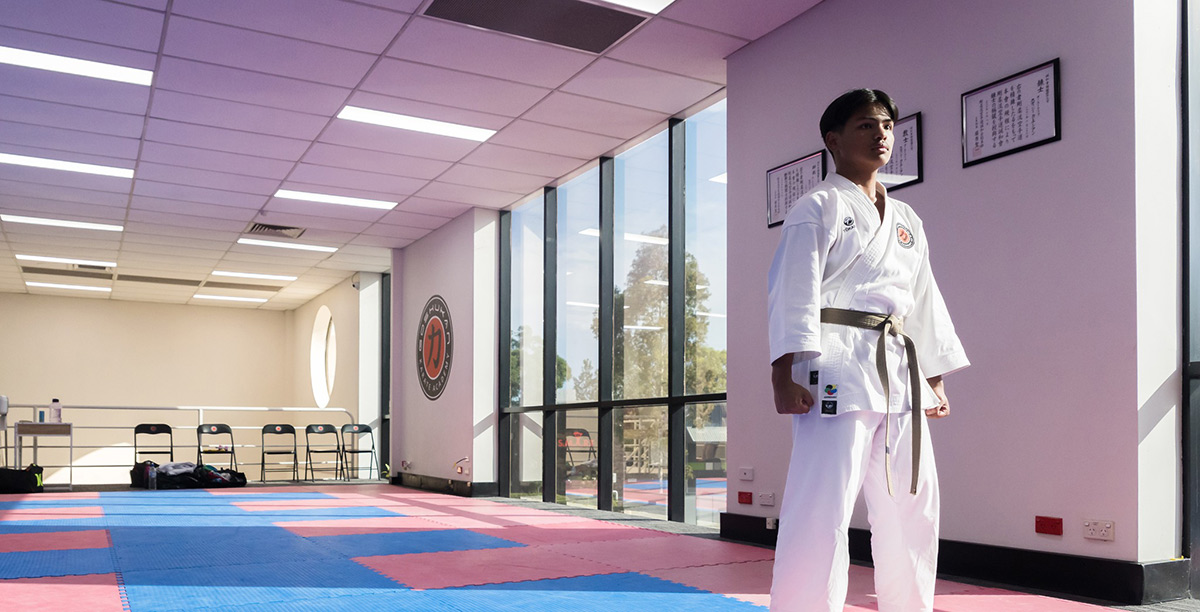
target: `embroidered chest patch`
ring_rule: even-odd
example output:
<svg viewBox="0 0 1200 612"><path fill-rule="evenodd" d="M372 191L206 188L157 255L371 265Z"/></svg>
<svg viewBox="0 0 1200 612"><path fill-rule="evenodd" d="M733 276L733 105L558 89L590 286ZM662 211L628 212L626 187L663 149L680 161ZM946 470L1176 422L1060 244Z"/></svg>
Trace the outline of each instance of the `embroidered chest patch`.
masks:
<svg viewBox="0 0 1200 612"><path fill-rule="evenodd" d="M912 248L915 243L915 239L910 230L902 223L897 224L896 232L897 240L900 245L905 248Z"/></svg>
<svg viewBox="0 0 1200 612"><path fill-rule="evenodd" d="M847 232L855 228L855 222L852 216L846 216L843 221L842 231Z"/></svg>

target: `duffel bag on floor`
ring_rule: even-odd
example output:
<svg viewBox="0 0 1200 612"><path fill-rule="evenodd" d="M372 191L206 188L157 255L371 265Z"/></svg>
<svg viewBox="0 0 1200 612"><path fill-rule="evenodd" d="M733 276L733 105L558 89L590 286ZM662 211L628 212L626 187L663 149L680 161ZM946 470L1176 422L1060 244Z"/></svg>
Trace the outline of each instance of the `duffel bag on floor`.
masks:
<svg viewBox="0 0 1200 612"><path fill-rule="evenodd" d="M19 470L15 469L0 468L0 493L39 493L43 491L43 467L31 465L27 468Z"/></svg>

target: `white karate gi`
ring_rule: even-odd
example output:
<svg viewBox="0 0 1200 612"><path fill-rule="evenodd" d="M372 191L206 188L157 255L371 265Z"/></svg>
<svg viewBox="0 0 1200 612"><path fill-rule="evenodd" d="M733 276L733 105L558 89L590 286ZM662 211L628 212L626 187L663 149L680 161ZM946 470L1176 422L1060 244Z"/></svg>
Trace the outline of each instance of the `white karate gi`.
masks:
<svg viewBox="0 0 1200 612"><path fill-rule="evenodd" d="M878 331L820 323L820 309L829 307L896 315L904 320L904 330L915 342L920 370L922 409L938 406L939 400L924 379L956 371L969 365L929 266L929 255L921 221L908 205L887 196L882 223L876 206L851 180L834 173L796 203L786 219L769 276L768 316L771 361L794 352L792 379L808 388L815 402L810 414L793 416L793 448L781 511L772 593L772 610L791 612L841 612L846 595L848 566L847 531L855 500L862 489L868 504L880 612L918 612L932 610L937 548L939 502L935 466L929 435L923 436L918 494L908 494L911 465L911 414L907 357L898 337L887 342L891 398L885 398L875 362ZM889 495L885 479L885 451L890 446L893 472L900 477L895 496Z"/></svg>

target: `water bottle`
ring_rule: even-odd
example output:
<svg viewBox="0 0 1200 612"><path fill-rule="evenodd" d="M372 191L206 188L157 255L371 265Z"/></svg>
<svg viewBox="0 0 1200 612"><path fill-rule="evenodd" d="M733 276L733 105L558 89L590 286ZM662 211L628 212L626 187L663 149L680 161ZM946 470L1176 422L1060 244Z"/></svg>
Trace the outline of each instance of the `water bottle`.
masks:
<svg viewBox="0 0 1200 612"><path fill-rule="evenodd" d="M157 490L157 468L153 466L149 466L148 483L148 488L151 490Z"/></svg>
<svg viewBox="0 0 1200 612"><path fill-rule="evenodd" d="M61 410L61 405L58 398L53 398L49 408L49 422L54 423L62 423Z"/></svg>

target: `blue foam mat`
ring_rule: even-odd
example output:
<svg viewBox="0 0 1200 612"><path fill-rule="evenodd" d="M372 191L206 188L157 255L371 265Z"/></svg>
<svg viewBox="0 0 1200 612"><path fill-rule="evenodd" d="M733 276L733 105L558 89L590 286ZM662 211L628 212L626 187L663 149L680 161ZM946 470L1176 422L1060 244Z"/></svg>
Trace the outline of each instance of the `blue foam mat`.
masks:
<svg viewBox="0 0 1200 612"><path fill-rule="evenodd" d="M120 570L140 570L194 568L211 568L228 565L280 563L302 559L320 562L342 559L340 555L280 528L262 526L237 528L223 527L210 528L178 527L157 528L119 527L110 528L111 536Z"/></svg>
<svg viewBox="0 0 1200 612"><path fill-rule="evenodd" d="M348 557L356 557L501 548L519 547L524 545L496 537L465 530L447 530L417 531L308 537L310 541L318 545L335 551Z"/></svg>
<svg viewBox="0 0 1200 612"><path fill-rule="evenodd" d="M721 612L761 612L762 608L749 603L638 573L613 574L475 586L428 591L432 595L436 595L439 602L459 606L464 610L486 610L520 612L557 612L565 609L574 612L610 612L614 610L643 610L691 612L698 610Z"/></svg>
<svg viewBox="0 0 1200 612"><path fill-rule="evenodd" d="M12 552L0 554L0 579L25 578L112 573L116 571L111 550L107 548L94 549Z"/></svg>

